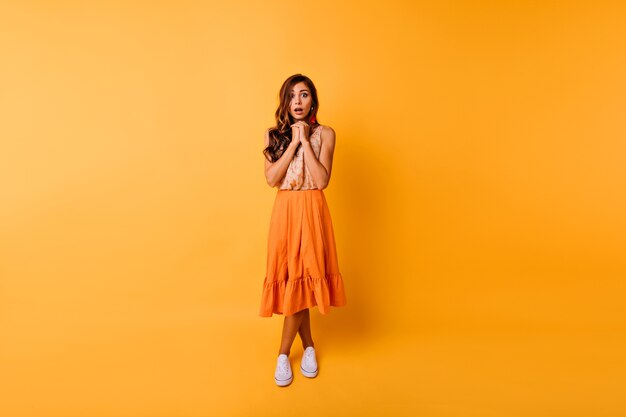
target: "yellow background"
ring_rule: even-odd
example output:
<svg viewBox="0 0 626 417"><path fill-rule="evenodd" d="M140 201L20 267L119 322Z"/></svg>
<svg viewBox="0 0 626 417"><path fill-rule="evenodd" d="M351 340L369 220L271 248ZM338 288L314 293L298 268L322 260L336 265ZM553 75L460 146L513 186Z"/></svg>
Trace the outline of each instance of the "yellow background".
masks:
<svg viewBox="0 0 626 417"><path fill-rule="evenodd" d="M43 1L4 3L0 6L0 413L4 416L480 416L616 416L625 414L626 282L626 123L626 8L624 2L465 1L364 3L359 1L110 2ZM298 371L302 348L297 337L291 353L294 381L288 388L276 388L273 377L283 319L257 317L265 269L267 232L275 191L265 184L262 153L263 131L273 124L281 82L298 71L314 79L320 96L319 122L333 127L337 135L333 176L325 192L332 215L348 303L324 316L312 309L312 326L321 371L317 379L305 379Z"/></svg>

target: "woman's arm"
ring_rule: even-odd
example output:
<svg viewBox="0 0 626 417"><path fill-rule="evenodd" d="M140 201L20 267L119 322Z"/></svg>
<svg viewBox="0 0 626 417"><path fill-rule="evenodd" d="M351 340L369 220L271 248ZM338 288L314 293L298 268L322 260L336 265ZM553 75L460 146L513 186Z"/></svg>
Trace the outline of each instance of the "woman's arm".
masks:
<svg viewBox="0 0 626 417"><path fill-rule="evenodd" d="M309 141L301 143L304 149L304 158L306 166L311 174L316 185L319 189L323 189L327 187L331 176L333 156L335 144L335 132L331 127L327 126L326 127L322 126L321 139L321 146L319 160L317 159Z"/></svg>
<svg viewBox="0 0 626 417"><path fill-rule="evenodd" d="M278 160L274 162L271 162L265 157L265 172L266 180L269 186L274 187L278 186L284 177L298 145L295 141L292 141ZM264 139L265 150L269 144L269 129L265 132Z"/></svg>

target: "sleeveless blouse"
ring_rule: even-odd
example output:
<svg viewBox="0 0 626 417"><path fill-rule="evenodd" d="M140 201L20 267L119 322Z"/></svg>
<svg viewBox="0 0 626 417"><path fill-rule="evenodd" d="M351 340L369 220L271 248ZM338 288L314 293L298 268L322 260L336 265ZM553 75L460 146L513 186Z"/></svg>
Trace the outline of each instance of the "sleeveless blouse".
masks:
<svg viewBox="0 0 626 417"><path fill-rule="evenodd" d="M304 157L304 149L302 145L300 145L289 165L285 175L279 187L280 190L304 190L317 189L317 188L309 171L305 164ZM319 159L321 144L321 139L322 125L318 125L309 136L310 143L316 157Z"/></svg>

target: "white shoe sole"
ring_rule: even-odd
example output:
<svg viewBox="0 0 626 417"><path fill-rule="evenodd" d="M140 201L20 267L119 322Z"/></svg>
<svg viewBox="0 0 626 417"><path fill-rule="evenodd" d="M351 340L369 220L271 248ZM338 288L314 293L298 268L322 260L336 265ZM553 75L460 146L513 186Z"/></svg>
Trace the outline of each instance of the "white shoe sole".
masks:
<svg viewBox="0 0 626 417"><path fill-rule="evenodd" d="M289 385L292 382L293 378L293 374L289 379L285 380L279 380L275 378L275 383L279 386L285 386Z"/></svg>
<svg viewBox="0 0 626 417"><path fill-rule="evenodd" d="M309 372L303 369L301 365L301 372L305 377L312 378L316 377L317 373L318 375L318 371L317 369L313 372Z"/></svg>

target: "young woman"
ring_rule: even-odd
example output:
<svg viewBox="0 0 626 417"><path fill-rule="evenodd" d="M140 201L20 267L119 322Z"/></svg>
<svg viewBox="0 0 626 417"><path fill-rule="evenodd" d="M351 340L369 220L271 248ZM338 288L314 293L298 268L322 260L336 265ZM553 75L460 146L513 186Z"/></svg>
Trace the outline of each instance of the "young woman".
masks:
<svg viewBox="0 0 626 417"><path fill-rule="evenodd" d="M346 300L342 276L339 270L332 222L323 190L329 185L335 141L335 132L331 127L318 124L316 116L319 106L316 88L309 78L301 74L295 74L284 81L279 93L280 103L275 113L276 125L265 132L265 174L268 185L278 188L271 216L269 231L266 275L263 284L260 317L270 317L275 313L285 316L274 381L280 386L290 385L293 377L289 360L290 349L297 333L301 338L304 350L300 368L303 375L311 378L316 376L318 371L311 329L309 308L317 306L321 314L327 314L332 306L345 306Z"/></svg>

